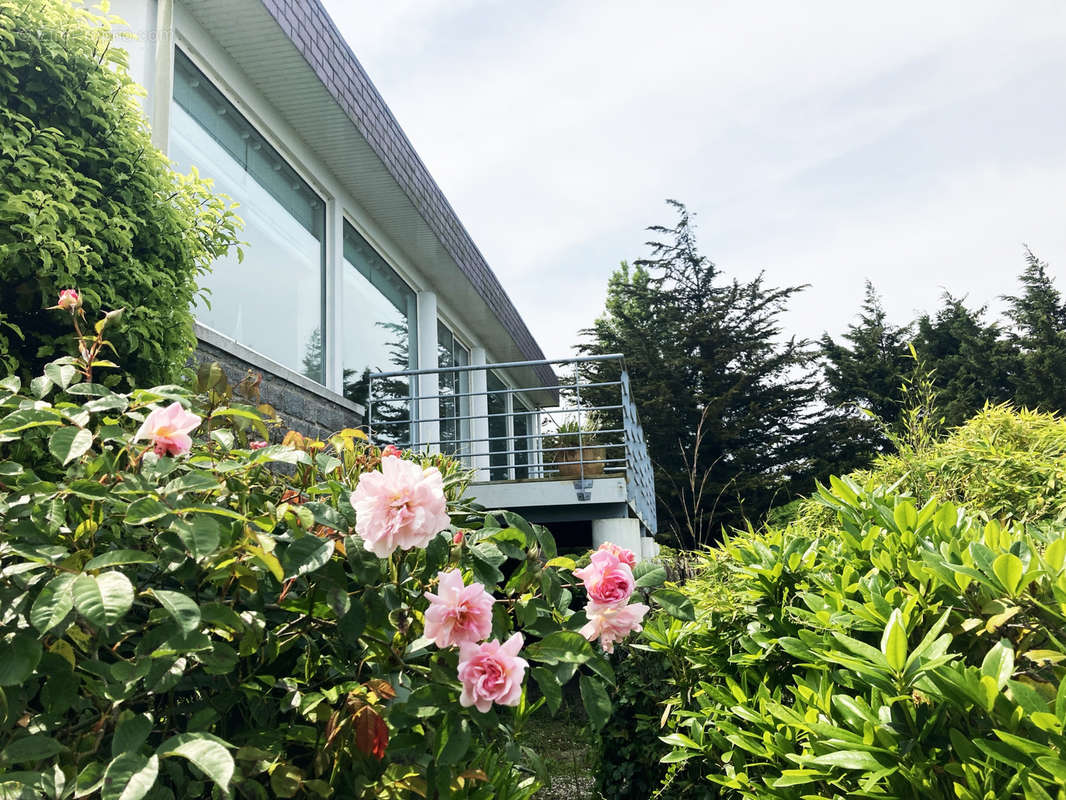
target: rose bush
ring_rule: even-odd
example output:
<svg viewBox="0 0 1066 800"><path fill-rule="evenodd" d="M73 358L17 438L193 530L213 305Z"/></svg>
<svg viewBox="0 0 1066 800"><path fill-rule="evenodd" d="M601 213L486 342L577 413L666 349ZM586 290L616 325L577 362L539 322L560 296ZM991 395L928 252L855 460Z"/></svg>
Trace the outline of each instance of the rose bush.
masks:
<svg viewBox="0 0 1066 800"><path fill-rule="evenodd" d="M0 380L0 793L5 797L183 798L204 796L529 798L535 790L538 757L522 743L523 722L542 704L557 710L565 683L577 678L590 719L600 726L611 712L606 689L614 674L606 658L579 632L589 621L574 560L558 556L550 532L508 512L483 512L462 499L468 473L447 457L378 451L357 430L342 431L323 443L292 434L268 446L273 410L228 385L218 366L203 366L192 389L170 385L121 393L88 379L98 370L110 313L79 344L79 357L59 359L26 385L15 375ZM630 566L611 554L614 578L626 586L654 586L659 573L653 565Z"/></svg>

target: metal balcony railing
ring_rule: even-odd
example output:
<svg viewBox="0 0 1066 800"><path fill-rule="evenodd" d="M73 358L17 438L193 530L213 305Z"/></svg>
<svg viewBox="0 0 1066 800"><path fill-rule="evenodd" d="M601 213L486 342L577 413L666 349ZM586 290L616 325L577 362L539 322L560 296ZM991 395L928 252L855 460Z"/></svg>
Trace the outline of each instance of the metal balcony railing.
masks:
<svg viewBox="0 0 1066 800"><path fill-rule="evenodd" d="M367 428L374 442L452 454L474 471L476 481L574 480L578 502L590 499L591 480L601 477L625 477L628 503L649 532L656 531L654 480L644 436L633 400L627 371L621 354L564 359L455 366L370 374L367 408ZM517 385L522 381L508 381L507 376L535 374L535 368L546 366L558 370L564 376L553 385Z"/></svg>

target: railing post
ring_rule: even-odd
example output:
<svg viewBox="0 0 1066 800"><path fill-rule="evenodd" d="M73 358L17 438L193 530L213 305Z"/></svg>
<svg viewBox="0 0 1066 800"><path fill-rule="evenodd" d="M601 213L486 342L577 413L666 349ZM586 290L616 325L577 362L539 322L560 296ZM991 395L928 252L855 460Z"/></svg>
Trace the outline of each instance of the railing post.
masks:
<svg viewBox="0 0 1066 800"><path fill-rule="evenodd" d="M440 453L440 427L439 374L433 371L420 374L416 382L418 395L421 399L417 401L417 446L426 453ZM419 291L417 295L417 332L418 368L432 370L438 366L437 310L436 294L430 291Z"/></svg>
<svg viewBox="0 0 1066 800"><path fill-rule="evenodd" d="M487 384L487 370L472 370L470 374L469 387L470 394L470 438L473 440L470 445L470 467L476 470L474 480L479 481L490 480L489 433ZM472 366L486 365L486 353L483 347L473 347L470 352L470 362Z"/></svg>

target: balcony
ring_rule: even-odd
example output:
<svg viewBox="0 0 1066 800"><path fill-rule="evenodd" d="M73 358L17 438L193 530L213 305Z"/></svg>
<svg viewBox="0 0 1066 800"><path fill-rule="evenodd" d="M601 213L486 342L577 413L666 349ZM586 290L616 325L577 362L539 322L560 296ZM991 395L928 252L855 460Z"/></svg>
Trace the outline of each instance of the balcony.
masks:
<svg viewBox="0 0 1066 800"><path fill-rule="evenodd" d="M467 495L485 507L513 510L552 528L562 545L585 546L611 541L634 550L643 557L651 557L658 550L652 538L657 529L652 468L622 355L608 355L567 359L479 364L370 374L366 420L373 441L432 453L443 452L459 458L475 475Z"/></svg>

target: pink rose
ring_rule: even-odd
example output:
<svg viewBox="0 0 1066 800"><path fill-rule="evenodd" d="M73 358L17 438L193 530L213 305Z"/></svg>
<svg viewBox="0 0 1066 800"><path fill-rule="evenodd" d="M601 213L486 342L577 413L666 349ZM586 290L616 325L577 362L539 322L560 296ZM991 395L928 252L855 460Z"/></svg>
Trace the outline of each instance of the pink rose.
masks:
<svg viewBox="0 0 1066 800"><path fill-rule="evenodd" d="M255 440L248 443L249 449L254 450L262 449L268 446L267 442L263 440Z"/></svg>
<svg viewBox="0 0 1066 800"><path fill-rule="evenodd" d="M450 524L443 487L442 476L436 467L423 469L417 464L392 456L382 459L381 469L363 473L350 500L357 514L356 531L363 539L365 548L380 557L387 557L397 548L407 550L416 547L425 547L434 536Z"/></svg>
<svg viewBox="0 0 1066 800"><path fill-rule="evenodd" d="M631 568L612 553L605 550L599 550L591 555L591 563L585 568L574 570L574 575L583 580L589 599L602 604L614 604L626 602L634 591L635 583Z"/></svg>
<svg viewBox="0 0 1066 800"><path fill-rule="evenodd" d="M433 640L438 648L447 648L463 644L482 641L491 635L493 598L478 581L466 586L458 569L438 573L439 586L437 595L426 591L425 595L431 602L425 614L425 636Z"/></svg>
<svg viewBox="0 0 1066 800"><path fill-rule="evenodd" d="M615 642L624 639L630 632L638 632L642 630L641 622L650 607L641 603L623 604L602 604L591 600L585 609L589 622L579 631L589 642L599 638L602 649L607 653L613 652Z"/></svg>
<svg viewBox="0 0 1066 800"><path fill-rule="evenodd" d="M523 644L523 636L517 632L501 645L496 639L482 644L461 643L457 676L463 685L459 704L464 707L475 706L480 712L488 712L493 702L506 706L514 706L519 703L524 675L529 663L517 655Z"/></svg>
<svg viewBox="0 0 1066 800"><path fill-rule="evenodd" d="M73 312L81 308L82 302L79 293L74 289L65 289L60 292L57 307L61 309Z"/></svg>
<svg viewBox="0 0 1066 800"><path fill-rule="evenodd" d="M637 562L637 558L634 552L610 542L605 542L598 547L600 551L608 552L614 555L621 561L626 564L631 568L635 567Z"/></svg>
<svg viewBox="0 0 1066 800"><path fill-rule="evenodd" d="M200 417L184 410L180 403L174 401L169 407L155 409L148 414L133 440L151 439L157 455L179 455L190 451L192 441L189 435L202 421Z"/></svg>

